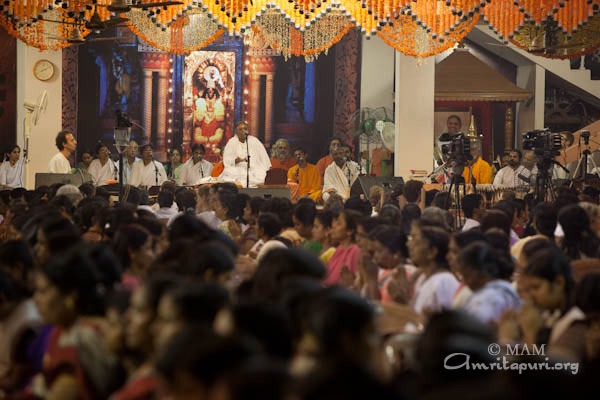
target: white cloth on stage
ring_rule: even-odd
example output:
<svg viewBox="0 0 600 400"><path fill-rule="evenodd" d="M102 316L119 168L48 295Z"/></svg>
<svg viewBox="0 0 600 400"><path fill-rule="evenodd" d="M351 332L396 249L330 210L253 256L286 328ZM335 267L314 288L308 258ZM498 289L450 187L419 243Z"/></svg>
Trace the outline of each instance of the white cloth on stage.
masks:
<svg viewBox="0 0 600 400"><path fill-rule="evenodd" d="M127 157L123 156L123 183L124 185L130 183L132 165L130 166L129 162ZM140 160L140 158L136 157L134 161L134 163Z"/></svg>
<svg viewBox="0 0 600 400"><path fill-rule="evenodd" d="M20 188L24 187L24 163L22 159L18 159L12 167L9 160L2 163L0 167L0 185L4 185L8 186L12 188Z"/></svg>
<svg viewBox="0 0 600 400"><path fill-rule="evenodd" d="M496 185L502 185L506 187L512 187L524 185L528 185L528 182L521 179L517 175L521 175L528 178L531 176L531 172L526 168L521 165L515 170L510 166L506 166L499 170L494 179L493 184Z"/></svg>
<svg viewBox="0 0 600 400"><path fill-rule="evenodd" d="M167 174L161 162L153 160L146 165L144 165L144 161L140 159L141 160L135 162L131 170L130 184L133 186L145 186L149 187L154 186L159 186L167 180ZM158 170L158 176L156 175Z"/></svg>
<svg viewBox="0 0 600 400"><path fill-rule="evenodd" d="M236 135L229 140L224 149L223 154L224 171L219 178L222 181L234 181L246 186L247 170L247 162L235 163L236 158L247 158L247 146L246 142L242 143ZM259 184L264 184L267 171L270 169L271 165L270 159L263 145L260 140L252 136L247 137L250 159L250 167L249 176L250 186L255 186Z"/></svg>
<svg viewBox="0 0 600 400"><path fill-rule="evenodd" d="M181 175L181 185L195 185L199 184L201 179L211 176L213 166L210 162L206 160L202 160L194 164L193 159L191 158L183 165Z"/></svg>
<svg viewBox="0 0 600 400"><path fill-rule="evenodd" d="M99 159L95 159L91 162L87 172L93 177L93 183L98 186L106 185L108 180L114 180L118 181L119 173L118 169L118 165L114 161L109 158L106 163L102 165Z"/></svg>
<svg viewBox="0 0 600 400"><path fill-rule="evenodd" d="M328 190L332 189L346 201L350 196L350 190L353 183L358 177L360 172L358 164L354 162L344 164L343 168L340 168L334 161L326 168L324 176L323 197L325 201L329 198L330 193ZM348 179L350 176L350 184Z"/></svg>
<svg viewBox="0 0 600 400"><path fill-rule="evenodd" d="M57 154L52 157L49 163L48 171L51 173L62 173L64 174L71 173L71 166L69 160L64 156L62 152L58 152Z"/></svg>

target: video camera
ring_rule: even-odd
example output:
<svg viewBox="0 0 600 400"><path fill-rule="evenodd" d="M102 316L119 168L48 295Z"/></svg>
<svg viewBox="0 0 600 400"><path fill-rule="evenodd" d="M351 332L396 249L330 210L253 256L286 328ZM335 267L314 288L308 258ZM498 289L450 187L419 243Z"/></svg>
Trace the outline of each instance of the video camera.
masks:
<svg viewBox="0 0 600 400"><path fill-rule="evenodd" d="M441 150L442 154L447 155L449 161L453 162L454 166L464 167L468 161L472 160L470 138L469 140L464 133L460 132L455 134L443 133L439 138L439 142L448 142L441 145Z"/></svg>
<svg viewBox="0 0 600 400"><path fill-rule="evenodd" d="M560 151L562 147L562 138L560 134L551 132L547 127L546 129L530 131L523 134L523 150L533 150L535 155L539 157L552 159L560 154Z"/></svg>

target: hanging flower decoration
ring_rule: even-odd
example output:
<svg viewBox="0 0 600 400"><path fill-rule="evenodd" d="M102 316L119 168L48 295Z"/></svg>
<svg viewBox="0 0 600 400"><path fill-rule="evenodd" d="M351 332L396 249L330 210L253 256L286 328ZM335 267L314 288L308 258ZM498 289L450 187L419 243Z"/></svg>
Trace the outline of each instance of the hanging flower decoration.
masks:
<svg viewBox="0 0 600 400"><path fill-rule="evenodd" d="M465 22L457 24L452 24L452 19L448 16L444 22L436 21L430 22L430 26L422 23L416 23L413 14L406 13L402 15L391 25L385 26L376 34L381 38L389 45L406 55L417 57L426 57L440 53L454 46L462 40L478 21L478 15L476 14ZM432 34L433 28L429 32L428 30L431 26L435 27L436 32L446 32L443 37L438 36L434 38Z"/></svg>
<svg viewBox="0 0 600 400"><path fill-rule="evenodd" d="M291 56L304 56L308 63L314 60L323 52L327 54L329 48L339 41L354 25L350 22L345 14L340 10L335 10L318 19L303 32L290 24L282 13L274 9L270 9L262 16L252 28L255 33L261 35L265 43L281 52L286 60Z"/></svg>
<svg viewBox="0 0 600 400"><path fill-rule="evenodd" d="M121 16L129 18L126 23L130 29L144 41L154 47L163 51L178 54L188 53L205 47L215 40L223 32L209 16L199 8L196 8L185 12L175 20L170 23L168 29L163 29L148 19L143 10L133 10Z"/></svg>
<svg viewBox="0 0 600 400"><path fill-rule="evenodd" d="M421 57L435 54L446 49L460 41L476 23L480 15L505 43L509 41L524 49L548 57L572 57L593 51L600 40L597 30L600 0L179 0L183 4L164 7L134 7L122 16L131 19L126 25L145 41L164 51L183 53L206 46L222 32L240 37L251 30L259 33L285 55L301 55L311 60L337 42L352 27L357 27L366 37L376 34L402 53ZM49 39L47 35L67 37L73 32L75 25L57 24L43 20L54 20L77 23L82 36L90 34L83 26L97 16L103 21L116 17L107 7L115 0L1 0L0 5L0 24L12 35L39 49L57 49L69 45L66 41ZM135 4L151 4L160 0L136 0Z"/></svg>
<svg viewBox="0 0 600 400"><path fill-rule="evenodd" d="M552 11L534 13L530 15L525 13L525 21L510 39L513 44L535 54L549 58L558 58L563 59L577 57L593 52L600 46L600 8L597 3L586 0L570 0L562 6L555 7Z"/></svg>

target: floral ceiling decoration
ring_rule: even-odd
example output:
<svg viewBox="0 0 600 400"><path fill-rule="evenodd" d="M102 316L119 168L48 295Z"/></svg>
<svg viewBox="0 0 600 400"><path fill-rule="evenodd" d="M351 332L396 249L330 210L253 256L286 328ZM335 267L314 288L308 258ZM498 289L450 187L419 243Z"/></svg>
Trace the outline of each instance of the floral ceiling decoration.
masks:
<svg viewBox="0 0 600 400"><path fill-rule="evenodd" d="M510 42L526 50L546 57L569 58L588 53L600 46L600 0L179 0L170 5L152 5L160 0L1 0L0 5L0 24L12 35L35 47L42 49L57 49L71 45L85 43L87 37L96 38L108 25L124 24L143 40L158 49L179 54L205 47L221 34L243 37L248 32L261 35L270 46L277 49L285 56L304 56L309 62L336 43L352 28L358 29L366 36L378 35L388 44L404 54L419 57L434 55L459 43L480 19L485 22L506 43Z"/></svg>

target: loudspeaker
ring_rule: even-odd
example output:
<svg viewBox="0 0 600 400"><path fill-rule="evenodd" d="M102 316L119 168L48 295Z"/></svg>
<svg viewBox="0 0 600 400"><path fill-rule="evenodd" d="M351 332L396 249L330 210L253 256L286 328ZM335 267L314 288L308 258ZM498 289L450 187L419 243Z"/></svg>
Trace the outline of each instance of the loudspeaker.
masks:
<svg viewBox="0 0 600 400"><path fill-rule="evenodd" d="M49 173L35 173L35 187L36 189L41 186L50 186L55 183L70 184L74 185L78 187L82 184L88 182L92 182L92 177L88 174L79 173L71 174Z"/></svg>
<svg viewBox="0 0 600 400"><path fill-rule="evenodd" d="M286 198L291 200L291 193L290 189L286 187L274 188L269 188L263 187L261 188L239 188L239 193L245 193L252 197L264 197L265 199L269 199L275 197L279 197Z"/></svg>
<svg viewBox="0 0 600 400"><path fill-rule="evenodd" d="M368 197L371 186L379 186L383 187L385 193L391 192L395 186L405 183L402 177L388 177L366 176L359 176L352 185L350 195L353 196L359 196L363 194Z"/></svg>

